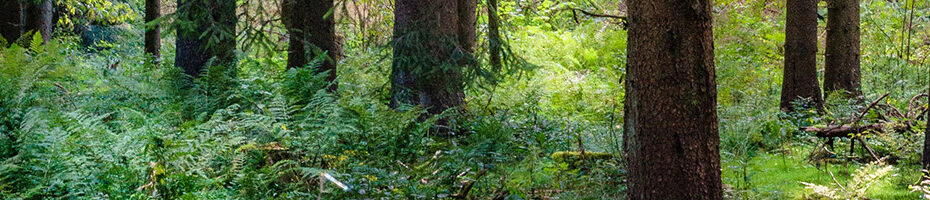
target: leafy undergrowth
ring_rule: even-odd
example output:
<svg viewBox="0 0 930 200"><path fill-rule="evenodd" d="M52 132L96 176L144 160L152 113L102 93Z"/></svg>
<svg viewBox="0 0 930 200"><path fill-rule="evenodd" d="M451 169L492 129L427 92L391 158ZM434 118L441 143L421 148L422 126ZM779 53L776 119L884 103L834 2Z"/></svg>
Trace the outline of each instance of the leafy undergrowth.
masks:
<svg viewBox="0 0 930 200"><path fill-rule="evenodd" d="M393 199L448 198L467 195L471 198L619 198L623 193L619 155L603 156L585 161L557 162L550 156L557 151L573 150L583 127L596 127L589 132L607 129L600 125L534 115L539 109L529 104L512 111L448 113L461 136L442 136L432 129L435 118L419 120L423 109L410 107L393 110L380 96L343 95L326 92L323 77L312 73L312 69L280 70L281 61L250 56L239 63L238 72L219 66L210 67L199 80L188 80L168 62L155 67L144 63L141 58L120 47L85 55L66 39L41 46L37 41L29 48L14 47L0 50L2 77L2 136L0 140L0 196L4 199L35 199L63 197L81 199L111 198L117 199L337 199L389 198ZM586 144L589 152L605 151L596 145Z"/></svg>
<svg viewBox="0 0 930 200"><path fill-rule="evenodd" d="M577 8L610 14L624 6L618 1L543 1L531 5L510 1L502 2L507 40L515 55L536 67L503 77L499 85L486 88L468 88L466 113L446 113L460 136L440 136L431 128L435 119L417 120L423 110L413 107L389 109L390 32L378 31L361 35L339 24L340 33L345 35L345 58L339 62L340 92L325 92L321 77L306 69L285 71L282 51L243 48L234 71L222 66L211 67L202 79L189 80L172 64L174 38L166 34L161 65L145 65L140 54L142 24L134 24L113 43L92 51L80 46L76 38L62 37L42 46L40 40L21 41L18 48L0 49L0 199L435 199L467 196L478 199L619 199L625 194L621 149L627 28L621 20L575 16L565 8ZM796 130L801 126L821 125L865 107L862 102L833 102L822 116L813 111L786 114L778 110L785 35L783 3L764 0L720 0L714 4L714 34L722 169L729 196L735 199L796 199L812 193L802 181L836 190L836 182L847 183L867 161L823 163L818 167L808 159L815 146L823 141ZM905 40L905 35L886 32L901 29L906 1L863 0L862 5L862 88L867 100L889 92L885 104L906 109L910 97L927 91L927 64L917 65L902 59L903 46L910 40L914 57L927 57L926 39ZM916 199L919 195L908 188L919 180L918 162L922 138L923 119L911 133L878 135L868 141L880 155L892 157L894 168L861 195L873 199ZM382 28L390 26L391 11L374 12ZM913 33L926 33L926 17L916 17ZM580 148L593 153L590 161L574 155ZM930 10L917 0L917 16L925 16ZM844 141L835 148L845 155Z"/></svg>

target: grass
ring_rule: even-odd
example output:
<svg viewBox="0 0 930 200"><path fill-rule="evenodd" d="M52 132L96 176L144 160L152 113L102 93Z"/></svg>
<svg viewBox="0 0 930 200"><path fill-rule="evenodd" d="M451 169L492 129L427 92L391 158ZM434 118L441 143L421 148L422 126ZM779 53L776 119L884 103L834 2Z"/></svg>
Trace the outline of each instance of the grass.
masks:
<svg viewBox="0 0 930 200"><path fill-rule="evenodd" d="M807 161L807 157L813 148L805 145L791 145L785 153L775 152L768 152L762 153L749 161L747 173L749 177L749 182L747 186L742 175L743 171L739 162L732 159L726 159L722 160L723 170L722 178L725 184L737 188L742 188L746 190L738 190L742 198L755 199L799 199L806 187L800 182L805 182L834 187L836 186L829 173L831 171L839 182L844 184L851 179L851 173L863 165L855 162L844 164L823 164L819 169ZM919 194L910 192L909 185L914 183L918 180L920 175L915 166L907 165L895 166L893 174L874 185L867 191L867 196L873 199L917 199ZM841 151L840 154L846 153Z"/></svg>

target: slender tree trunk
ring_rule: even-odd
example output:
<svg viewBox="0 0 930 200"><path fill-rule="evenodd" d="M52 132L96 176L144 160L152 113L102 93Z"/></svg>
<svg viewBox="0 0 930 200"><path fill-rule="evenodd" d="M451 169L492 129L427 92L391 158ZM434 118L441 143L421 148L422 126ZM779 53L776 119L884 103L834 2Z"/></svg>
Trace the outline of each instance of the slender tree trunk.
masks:
<svg viewBox="0 0 930 200"><path fill-rule="evenodd" d="M413 0L396 0L395 9L394 40L393 38L394 54L391 77L392 85L392 93L391 106L395 108L403 104L418 105L425 107L430 114L438 114L449 108L456 107L464 105L464 83L462 66L467 64L474 46L474 21L475 9L474 0L433 0L429 1Z"/></svg>
<svg viewBox="0 0 930 200"><path fill-rule="evenodd" d="M810 100L811 106L817 108L821 108L823 102L819 85L816 68L817 38L817 4L818 0L788 0L786 4L787 9L786 18L786 30L785 61L781 99L781 109L787 111L793 111L792 103L802 98L806 98Z"/></svg>
<svg viewBox="0 0 930 200"><path fill-rule="evenodd" d="M926 119L927 117L927 126L924 133L925 138L924 139L924 146L921 158L922 164L922 169L926 170L930 170L930 133L930 120L930 114L927 114Z"/></svg>
<svg viewBox="0 0 930 200"><path fill-rule="evenodd" d="M339 57L339 53L335 32L335 28L334 15L326 16L334 6L334 0L284 0L282 8L285 24L287 28L289 37L288 59L287 68L303 67L307 65L310 61L320 56L319 54L325 52L327 57L318 69L319 72L328 71L327 81L333 83L329 91L334 91L338 88L335 82L337 75L337 65Z"/></svg>
<svg viewBox="0 0 930 200"><path fill-rule="evenodd" d="M927 121L927 127L925 128L924 135L925 136L924 141L924 146L921 158L922 164L922 169L926 170L930 170L930 133L930 120L930 113L923 117L926 117ZM928 94L930 94L930 91L928 91Z"/></svg>
<svg viewBox="0 0 930 200"><path fill-rule="evenodd" d="M828 4L828 12L826 32L825 66L824 83L825 96L834 91L841 91L848 95L857 96L861 94L860 87L860 25L859 0L827 0Z"/></svg>
<svg viewBox="0 0 930 200"><path fill-rule="evenodd" d="M498 0L488 0L488 38L490 58L489 58L491 66L495 69L502 69L502 48L500 32L500 17L498 13Z"/></svg>
<svg viewBox="0 0 930 200"><path fill-rule="evenodd" d="M17 41L24 33L24 2L17 0L4 0L0 5L0 27L0 35L2 35L7 42L11 44Z"/></svg>
<svg viewBox="0 0 930 200"><path fill-rule="evenodd" d="M191 29L178 29L176 44L176 52L175 65L183 69L185 73L193 77L199 77L201 72L205 69L207 62L212 58L216 58L212 64L215 65L233 65L235 58L235 49L236 45L235 34L236 23L237 21L235 0L178 0L178 19L194 23L195 28ZM219 38L215 41L210 42L210 38ZM200 37L204 33L210 33L210 35Z"/></svg>
<svg viewBox="0 0 930 200"><path fill-rule="evenodd" d="M145 30L145 52L153 57L157 61L160 56L160 49L161 45L160 34L160 28L159 24ZM145 22L149 23L157 19L161 16L160 12L161 4L160 0L145 0Z"/></svg>
<svg viewBox="0 0 930 200"><path fill-rule="evenodd" d="M629 180L628 186L630 199L722 199L722 190L720 161L718 148L719 142L716 109L716 93L711 0L695 0L686 4L676 0L661 0L639 1L628 0L629 30L624 132L624 148Z"/></svg>
<svg viewBox="0 0 930 200"><path fill-rule="evenodd" d="M460 48L468 55L473 55L476 44L477 3L477 0L457 0L458 4L457 6L458 12L458 36Z"/></svg>

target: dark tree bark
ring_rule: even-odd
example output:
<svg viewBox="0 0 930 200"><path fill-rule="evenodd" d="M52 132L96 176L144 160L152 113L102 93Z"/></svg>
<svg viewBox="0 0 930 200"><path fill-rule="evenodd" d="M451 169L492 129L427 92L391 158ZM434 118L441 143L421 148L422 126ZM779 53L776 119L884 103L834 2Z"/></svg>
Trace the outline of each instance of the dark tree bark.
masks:
<svg viewBox="0 0 930 200"><path fill-rule="evenodd" d="M429 1L413 0L397 0L395 4L394 45L394 59L391 76L392 86L391 106L395 108L402 104L421 105L431 114L438 114L449 108L458 107L464 105L464 91L463 66L468 64L474 47L476 6L474 0L433 0Z"/></svg>
<svg viewBox="0 0 930 200"><path fill-rule="evenodd" d="M284 23L287 28L289 38L288 59L287 68L305 67L312 60L320 56L319 54L325 52L327 57L318 69L319 72L328 71L327 81L333 83L329 91L335 91L337 86L335 80L337 76L338 50L338 46L335 33L335 27L334 16L326 16L327 13L334 8L334 0L284 0L282 7Z"/></svg>
<svg viewBox="0 0 930 200"><path fill-rule="evenodd" d="M690 0L688 4L675 0L661 0L639 1L627 0L629 16L628 51L624 131L624 148L629 180L628 190L631 199L722 199L721 171L718 147L719 143L716 109L716 92L711 0Z"/></svg>
<svg viewBox="0 0 930 200"><path fill-rule="evenodd" d="M156 61L160 56L160 49L161 45L160 34L160 25L156 25L146 30L145 35L145 52L153 57ZM160 0L145 0L145 22L149 23L156 20L161 16L160 12L161 6Z"/></svg>
<svg viewBox="0 0 930 200"><path fill-rule="evenodd" d="M24 34L24 3L18 0L4 0L0 5L0 27L0 35L2 35L7 42L11 44L15 42Z"/></svg>
<svg viewBox="0 0 930 200"><path fill-rule="evenodd" d="M831 92L837 91L842 92L847 95L856 96L861 95L860 86L860 25L859 0L827 0L828 6L828 10L826 34L824 88L825 92L825 96Z"/></svg>
<svg viewBox="0 0 930 200"><path fill-rule="evenodd" d="M24 32L35 31L37 27L37 23L39 16L40 13L37 5L35 1L26 0L22 0L24 1L24 14L23 18L24 22Z"/></svg>
<svg viewBox="0 0 930 200"><path fill-rule="evenodd" d="M43 38L43 42L46 42L51 39L54 23L52 20L54 15L54 9L53 5L52 0L43 0L39 2L27 1L26 9L25 30L27 32L32 31L35 35L35 33L39 33Z"/></svg>
<svg viewBox="0 0 930 200"><path fill-rule="evenodd" d="M816 108L821 108L823 102L819 85L816 68L817 38L817 27L818 21L817 4L817 0L788 0L786 4L787 9L786 18L786 30L785 61L781 99L781 109L787 111L793 111L792 103L802 98L806 98L810 99L812 106Z"/></svg>
<svg viewBox="0 0 930 200"><path fill-rule="evenodd" d="M498 0L488 0L488 32L489 54L490 65L496 69L502 69L502 48L500 32L500 17L498 13Z"/></svg>
<svg viewBox="0 0 930 200"><path fill-rule="evenodd" d="M178 0L178 19L190 22L195 25L193 29L179 28L177 32L175 65L183 69L185 73L193 77L199 77L211 58L216 58L212 65L232 65L235 59L234 51L236 46L235 33L237 18L235 0ZM210 42L210 38L217 38L216 42ZM208 33L201 38L202 33Z"/></svg>
<svg viewBox="0 0 930 200"><path fill-rule="evenodd" d="M458 0L458 9L458 21L459 25L457 35L458 33L459 44L462 50L468 55L473 54L476 43L477 4L477 0Z"/></svg>

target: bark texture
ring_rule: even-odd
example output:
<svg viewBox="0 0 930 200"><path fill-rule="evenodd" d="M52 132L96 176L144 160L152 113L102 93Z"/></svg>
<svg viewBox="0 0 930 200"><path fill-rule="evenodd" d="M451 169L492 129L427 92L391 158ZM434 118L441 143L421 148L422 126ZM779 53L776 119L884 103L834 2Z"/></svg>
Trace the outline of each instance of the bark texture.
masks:
<svg viewBox="0 0 930 200"><path fill-rule="evenodd" d="M502 42L500 34L500 17L498 13L498 0L488 0L488 31L489 59L490 65L496 69L502 69Z"/></svg>
<svg viewBox="0 0 930 200"><path fill-rule="evenodd" d="M930 170L930 133L930 120L930 114L927 114L926 119L927 117L927 126L924 133L925 134L924 145L922 155L921 157L922 169L929 170Z"/></svg>
<svg viewBox="0 0 930 200"><path fill-rule="evenodd" d="M4 2L0 2L0 24L0 33L9 44L13 43L21 37L24 33L24 3L18 0L1 0Z"/></svg>
<svg viewBox="0 0 930 200"><path fill-rule="evenodd" d="M235 29L237 20L235 0L178 0L178 19L193 23L193 28L179 28L177 32L175 65L183 69L185 73L193 77L199 77L205 66L211 58L216 58L212 65L231 65L235 59L234 51L236 46L235 35ZM216 38L215 42L210 42L211 38ZM204 32L208 34L201 37Z"/></svg>
<svg viewBox="0 0 930 200"><path fill-rule="evenodd" d="M719 143L716 109L716 93L711 0L697 0L686 3L674 0L660 0L640 1L628 0L629 34L624 128L624 148L629 180L628 186L630 199L722 199L721 171L718 147Z"/></svg>
<svg viewBox="0 0 930 200"><path fill-rule="evenodd" d="M160 34L160 25L156 25L146 30L145 35L145 42L144 49L145 47L145 52L153 57L157 60L160 56L160 49L161 45ZM160 0L145 0L145 17L144 19L146 23L152 22L157 19L161 16L160 10L161 8L161 4Z"/></svg>
<svg viewBox="0 0 930 200"><path fill-rule="evenodd" d="M831 92L841 92L847 95L856 96L861 95L860 86L860 25L859 0L827 0L828 5L826 34L824 88L825 96Z"/></svg>
<svg viewBox="0 0 930 200"><path fill-rule="evenodd" d="M921 157L922 169L929 170L930 170L930 134L926 134L930 132L930 117L927 117L927 126L924 133L925 135L923 151Z"/></svg>
<svg viewBox="0 0 930 200"><path fill-rule="evenodd" d="M289 38L288 59L287 68L306 67L309 62L318 57L325 52L327 57L322 64L317 68L319 72L328 71L327 81L332 83L331 92L336 90L337 65L339 56L338 44L336 38L334 16L325 16L329 11L333 9L334 5L334 0L284 0L282 7L284 23L287 28Z"/></svg>
<svg viewBox="0 0 930 200"><path fill-rule="evenodd" d="M30 1L26 1L26 9L25 28L25 32L31 31L34 33L39 33L42 37L44 43L51 39L54 23L52 20L54 15L54 9L52 0L43 0L38 2Z"/></svg>
<svg viewBox="0 0 930 200"><path fill-rule="evenodd" d="M787 0L786 27L785 60L781 98L781 109L787 111L793 111L792 103L802 98L809 98L813 107L820 108L823 103L816 70L817 36L817 27L818 21L817 4L817 0Z"/></svg>
<svg viewBox="0 0 930 200"><path fill-rule="evenodd" d="M395 4L394 47L394 59L391 76L392 88L391 106L395 108L402 104L419 105L425 107L430 114L438 114L449 108L456 107L464 105L464 83L462 67L468 64L475 44L475 15L476 5L474 0L433 0L429 1L411 0L397 0Z"/></svg>
<svg viewBox="0 0 930 200"><path fill-rule="evenodd" d="M458 6L457 4L458 14L458 31L457 33L461 49L468 55L473 54L476 44L477 1L478 0L458 0Z"/></svg>

